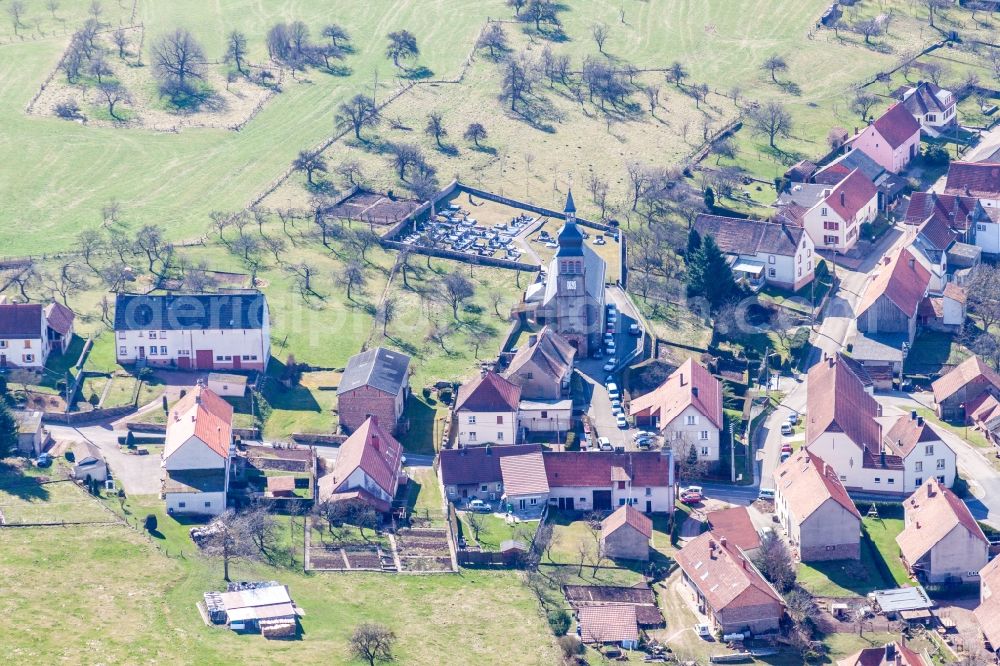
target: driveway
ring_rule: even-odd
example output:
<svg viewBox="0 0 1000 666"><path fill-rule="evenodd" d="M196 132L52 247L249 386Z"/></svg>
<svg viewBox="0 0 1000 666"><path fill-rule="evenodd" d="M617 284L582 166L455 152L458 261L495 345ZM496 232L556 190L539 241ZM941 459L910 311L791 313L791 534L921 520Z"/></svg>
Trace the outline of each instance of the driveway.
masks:
<svg viewBox="0 0 1000 666"><path fill-rule="evenodd" d="M156 453L144 456L123 454L120 450L117 440L120 433L108 425L89 426L77 428L70 426L46 425L52 436L56 441L89 441L94 444L102 451L114 477L129 495L151 495L160 493L162 476L161 456Z"/></svg>

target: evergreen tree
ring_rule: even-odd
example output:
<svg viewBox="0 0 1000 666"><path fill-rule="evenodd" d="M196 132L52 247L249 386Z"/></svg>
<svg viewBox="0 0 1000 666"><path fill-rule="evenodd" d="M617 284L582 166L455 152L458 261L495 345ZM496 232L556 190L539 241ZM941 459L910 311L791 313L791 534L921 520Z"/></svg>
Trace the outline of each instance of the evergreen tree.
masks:
<svg viewBox="0 0 1000 666"><path fill-rule="evenodd" d="M7 457L16 451L18 442L18 427L15 419L11 411L5 402L0 401L0 458Z"/></svg>
<svg viewBox="0 0 1000 666"><path fill-rule="evenodd" d="M715 194L713 188L710 186L706 186L704 193L704 201L706 208L710 211L714 210L715 204Z"/></svg>
<svg viewBox="0 0 1000 666"><path fill-rule="evenodd" d="M721 251L716 244L712 236L706 236L701 242L697 250L688 257L687 283L689 296L702 296L714 307L718 306L732 299L737 295L737 291L732 271Z"/></svg>
<svg viewBox="0 0 1000 666"><path fill-rule="evenodd" d="M701 238L699 233L692 227L689 232L687 242L687 247L685 256L688 258L688 263L690 264L691 259L700 247L701 245Z"/></svg>

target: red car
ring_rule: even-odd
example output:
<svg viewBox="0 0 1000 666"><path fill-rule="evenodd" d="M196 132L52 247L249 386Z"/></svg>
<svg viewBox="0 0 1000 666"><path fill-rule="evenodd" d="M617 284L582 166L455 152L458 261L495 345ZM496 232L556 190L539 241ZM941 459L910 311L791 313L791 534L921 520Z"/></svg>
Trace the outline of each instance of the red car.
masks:
<svg viewBox="0 0 1000 666"><path fill-rule="evenodd" d="M791 454L793 451L792 447L789 443L784 443L781 448L781 452L783 453L787 453Z"/></svg>
<svg viewBox="0 0 1000 666"><path fill-rule="evenodd" d="M689 487L681 492L680 499L681 503L686 504L686 505L700 503L704 498L700 487Z"/></svg>

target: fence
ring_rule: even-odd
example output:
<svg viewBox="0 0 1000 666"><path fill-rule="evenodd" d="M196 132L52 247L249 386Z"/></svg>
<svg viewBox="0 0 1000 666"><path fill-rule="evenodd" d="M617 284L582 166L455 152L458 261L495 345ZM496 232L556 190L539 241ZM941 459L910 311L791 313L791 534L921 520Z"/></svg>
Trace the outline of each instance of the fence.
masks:
<svg viewBox="0 0 1000 666"><path fill-rule="evenodd" d="M521 271L536 272L542 268L537 265L490 257L486 257L440 248L436 248L387 240L381 240L381 246L399 251L407 250L414 253L475 264Z"/></svg>

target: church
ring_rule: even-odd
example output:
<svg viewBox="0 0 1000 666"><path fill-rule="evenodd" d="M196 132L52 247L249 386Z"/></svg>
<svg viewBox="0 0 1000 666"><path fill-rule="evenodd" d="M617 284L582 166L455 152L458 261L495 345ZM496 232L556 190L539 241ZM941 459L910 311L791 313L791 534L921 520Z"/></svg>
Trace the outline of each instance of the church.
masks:
<svg viewBox="0 0 1000 666"><path fill-rule="evenodd" d="M601 349L605 315L605 286L606 266L604 260L586 245L583 233L576 222L576 210L571 190L564 205L565 221L557 237L558 248L547 269L545 279L530 286L526 291L524 307L530 322L539 327L546 326L558 333L574 347L580 355L589 356Z"/></svg>

